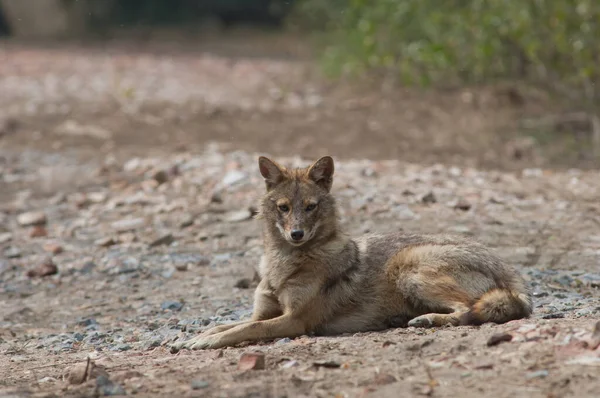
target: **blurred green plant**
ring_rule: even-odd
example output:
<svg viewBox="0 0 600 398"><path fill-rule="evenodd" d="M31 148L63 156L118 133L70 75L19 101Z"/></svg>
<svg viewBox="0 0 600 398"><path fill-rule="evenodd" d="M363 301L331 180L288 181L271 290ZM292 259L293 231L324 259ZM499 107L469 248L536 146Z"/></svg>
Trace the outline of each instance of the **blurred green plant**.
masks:
<svg viewBox="0 0 600 398"><path fill-rule="evenodd" d="M576 92L588 100L599 100L600 92L596 87L600 72L600 1L594 0L398 0L301 0L295 11L312 25L322 27L327 34L327 44L323 54L324 67L330 75L360 74L369 71L382 71L394 73L406 84L426 86L459 83L484 83L506 78L524 79L563 91Z"/></svg>

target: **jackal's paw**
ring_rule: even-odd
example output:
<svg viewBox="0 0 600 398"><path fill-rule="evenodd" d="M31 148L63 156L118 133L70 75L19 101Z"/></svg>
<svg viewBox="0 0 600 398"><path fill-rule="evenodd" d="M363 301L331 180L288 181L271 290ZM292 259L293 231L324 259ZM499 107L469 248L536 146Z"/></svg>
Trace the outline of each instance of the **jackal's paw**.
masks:
<svg viewBox="0 0 600 398"><path fill-rule="evenodd" d="M433 326L433 322L428 315L423 315L415 318L414 318L408 322L408 326L411 327L431 327Z"/></svg>
<svg viewBox="0 0 600 398"><path fill-rule="evenodd" d="M219 348L222 346L219 342L219 339L213 336L208 336L200 335L186 341L177 342L170 345L171 351L178 351L182 349L198 350Z"/></svg>

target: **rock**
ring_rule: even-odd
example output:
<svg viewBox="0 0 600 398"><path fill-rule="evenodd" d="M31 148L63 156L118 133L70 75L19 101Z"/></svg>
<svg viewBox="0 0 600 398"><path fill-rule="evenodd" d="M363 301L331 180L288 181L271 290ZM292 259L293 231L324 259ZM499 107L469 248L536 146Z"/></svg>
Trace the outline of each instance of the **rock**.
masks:
<svg viewBox="0 0 600 398"><path fill-rule="evenodd" d="M167 171L163 170L159 170L154 173L152 177L159 185L165 183L169 180L169 174Z"/></svg>
<svg viewBox="0 0 600 398"><path fill-rule="evenodd" d="M314 363L313 361L313 366L317 367L332 368L337 368L341 367L341 364L339 362L333 361L315 361Z"/></svg>
<svg viewBox="0 0 600 398"><path fill-rule="evenodd" d="M221 182L223 185L227 187L232 186L246 179L247 177L246 173L243 172L238 170L231 170L224 176Z"/></svg>
<svg viewBox="0 0 600 398"><path fill-rule="evenodd" d="M96 378L96 384L98 391L101 396L109 396L126 395L126 392L122 386L110 380L107 375L101 375Z"/></svg>
<svg viewBox="0 0 600 398"><path fill-rule="evenodd" d="M44 277L56 274L58 273L58 269L56 265L52 261L51 259L47 259L41 263L37 268L27 271L27 276L31 278L38 277Z"/></svg>
<svg viewBox="0 0 600 398"><path fill-rule="evenodd" d="M289 343L292 341L291 339L286 337L287 338L282 338L276 341L275 344L281 345Z"/></svg>
<svg viewBox="0 0 600 398"><path fill-rule="evenodd" d="M565 317L565 314L561 312L553 312L555 313L546 314L542 316L542 319L560 319Z"/></svg>
<svg viewBox="0 0 600 398"><path fill-rule="evenodd" d="M155 247L163 245L169 245L175 240L172 234L168 233L161 236L149 243L149 247Z"/></svg>
<svg viewBox="0 0 600 398"><path fill-rule="evenodd" d="M397 379L393 376L389 374L379 374L375 377L374 382L374 384L379 385L385 385L393 383L397 381Z"/></svg>
<svg viewBox="0 0 600 398"><path fill-rule="evenodd" d="M3 244L8 242L12 240L13 236L12 233L8 232L4 232L6 233L0 233L0 244Z"/></svg>
<svg viewBox="0 0 600 398"><path fill-rule="evenodd" d="M458 210L467 211L471 209L471 204L463 198L459 198L453 207Z"/></svg>
<svg viewBox="0 0 600 398"><path fill-rule="evenodd" d="M528 373L527 373L525 377L529 380L539 378L544 378L548 376L549 374L550 373L546 370L538 370L540 371L536 371Z"/></svg>
<svg viewBox="0 0 600 398"><path fill-rule="evenodd" d="M54 243L46 243L43 248L44 250L45 251L54 255L62 253L64 250L62 246L58 244Z"/></svg>
<svg viewBox="0 0 600 398"><path fill-rule="evenodd" d="M430 204L435 203L437 202L437 198L435 197L434 193L430 191L430 192L425 195L421 198L421 202L425 204Z"/></svg>
<svg viewBox="0 0 600 398"><path fill-rule="evenodd" d="M92 360L88 359L87 363L82 363L74 365L68 369L63 378L66 381L70 384L76 385L84 383L85 381L97 378L101 376L107 377L108 375L104 367L100 365L98 365Z"/></svg>
<svg viewBox="0 0 600 398"><path fill-rule="evenodd" d="M231 222L239 222L251 219L252 217L252 212L248 209L243 209L245 210L233 211L225 214L224 219L224 221Z"/></svg>
<svg viewBox="0 0 600 398"><path fill-rule="evenodd" d="M94 242L94 245L101 247L109 247L117 243L112 237L106 237L98 239Z"/></svg>
<svg viewBox="0 0 600 398"><path fill-rule="evenodd" d="M179 311L183 308L184 304L182 302L176 301L166 301L161 304L161 308L162 310Z"/></svg>
<svg viewBox="0 0 600 398"><path fill-rule="evenodd" d="M35 211L31 212L21 213L17 218L17 221L20 226L24 226L45 225L47 222L47 218L45 213L40 211Z"/></svg>
<svg viewBox="0 0 600 398"><path fill-rule="evenodd" d="M510 342L513 338L512 334L506 333L496 333L498 334L494 334L488 339L487 344L488 347L495 346L500 344L504 342Z"/></svg>
<svg viewBox="0 0 600 398"><path fill-rule="evenodd" d="M48 234L46 229L41 225L36 225L30 230L29 235L30 238L46 237Z"/></svg>
<svg viewBox="0 0 600 398"><path fill-rule="evenodd" d="M251 280L248 278L243 278L239 280L238 280L235 285L236 288L244 289L248 289L249 288L251 284Z"/></svg>
<svg viewBox="0 0 600 398"><path fill-rule="evenodd" d="M191 382L191 387L193 390L197 390L204 389L209 387L209 383L208 382L204 380L196 379Z"/></svg>
<svg viewBox="0 0 600 398"><path fill-rule="evenodd" d="M10 246L4 250L4 256L6 256L8 258L17 258L21 257L21 253L20 249L14 246Z"/></svg>
<svg viewBox="0 0 600 398"><path fill-rule="evenodd" d="M589 347L593 350L594 350L600 346L600 321L597 321L594 328L589 345Z"/></svg>
<svg viewBox="0 0 600 398"><path fill-rule="evenodd" d="M97 139L102 140L107 140L112 138L112 132L103 128L99 126L82 124L74 120L68 120L56 127L55 132L58 134L70 136L83 136Z"/></svg>
<svg viewBox="0 0 600 398"><path fill-rule="evenodd" d="M193 225L195 218L193 215L187 215L183 217L179 225L180 228L183 229Z"/></svg>
<svg viewBox="0 0 600 398"><path fill-rule="evenodd" d="M111 227L118 232L126 232L133 231L145 226L146 222L145 218L134 218L132 219L127 219L116 221L111 224Z"/></svg>
<svg viewBox="0 0 600 398"><path fill-rule="evenodd" d="M238 364L238 369L243 371L250 370L261 370L265 369L265 354L260 352L246 352L241 355Z"/></svg>

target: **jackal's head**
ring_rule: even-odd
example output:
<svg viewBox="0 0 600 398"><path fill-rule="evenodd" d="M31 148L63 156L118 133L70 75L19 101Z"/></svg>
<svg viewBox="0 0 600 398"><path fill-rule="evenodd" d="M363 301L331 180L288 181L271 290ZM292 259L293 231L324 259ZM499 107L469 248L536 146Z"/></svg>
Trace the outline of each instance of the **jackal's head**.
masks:
<svg viewBox="0 0 600 398"><path fill-rule="evenodd" d="M328 156L321 158L307 168L299 169L288 169L261 155L258 162L261 175L264 177L267 191L262 201L260 212L260 217L264 219L270 232L275 235L279 234L289 244L295 246L301 246L312 240L325 237L335 230L336 220L335 200L330 193L333 181L334 165L333 159Z"/></svg>

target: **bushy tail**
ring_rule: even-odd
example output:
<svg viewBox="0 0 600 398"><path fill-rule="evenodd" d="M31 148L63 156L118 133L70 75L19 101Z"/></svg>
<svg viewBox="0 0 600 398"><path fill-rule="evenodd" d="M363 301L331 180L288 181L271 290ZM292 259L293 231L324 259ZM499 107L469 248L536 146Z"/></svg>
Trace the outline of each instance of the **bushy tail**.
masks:
<svg viewBox="0 0 600 398"><path fill-rule="evenodd" d="M478 301L472 306L470 310L460 318L460 325L480 325L487 322L502 323L517 319L526 318L532 313L532 303L529 294L506 289L497 288L489 291L482 295Z"/></svg>

